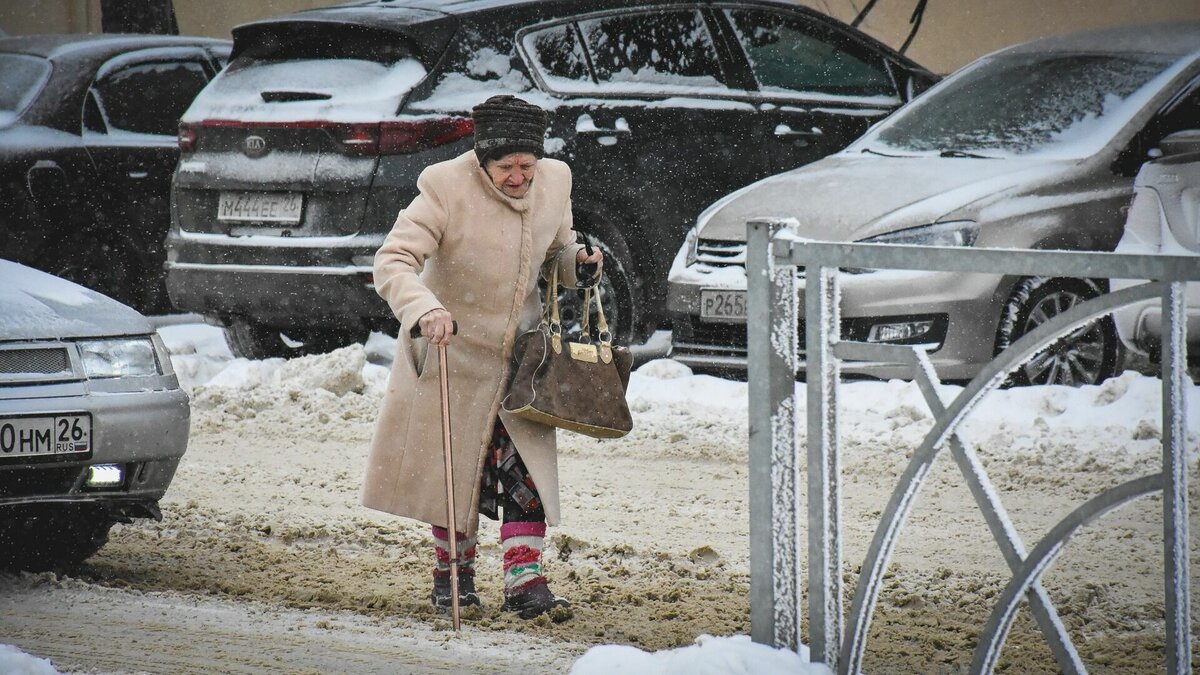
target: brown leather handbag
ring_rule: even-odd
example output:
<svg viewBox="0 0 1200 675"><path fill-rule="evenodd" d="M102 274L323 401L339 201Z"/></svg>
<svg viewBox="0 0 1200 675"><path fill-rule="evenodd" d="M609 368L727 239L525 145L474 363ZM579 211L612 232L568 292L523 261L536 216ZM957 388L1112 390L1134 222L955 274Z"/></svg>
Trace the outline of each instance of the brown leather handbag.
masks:
<svg viewBox="0 0 1200 675"><path fill-rule="evenodd" d="M563 339L557 296L557 269L552 272L548 289L549 301L544 308L540 325L518 337L514 347L516 366L507 394L502 403L504 410L526 419L598 438L620 438L632 430L632 418L625 398L632 359L628 348L613 345L599 296L590 288L585 290L581 342L571 342ZM599 342L593 343L589 335L590 309L593 298L597 309Z"/></svg>

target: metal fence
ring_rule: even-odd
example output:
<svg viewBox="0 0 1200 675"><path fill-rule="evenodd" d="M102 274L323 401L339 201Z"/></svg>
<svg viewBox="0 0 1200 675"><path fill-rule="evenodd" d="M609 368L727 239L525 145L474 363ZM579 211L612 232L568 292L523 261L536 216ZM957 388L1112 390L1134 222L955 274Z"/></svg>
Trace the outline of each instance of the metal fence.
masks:
<svg viewBox="0 0 1200 675"><path fill-rule="evenodd" d="M1167 672L1189 674L1191 649L1185 411L1186 355L1185 281L1200 281L1200 267L1195 258L1101 253L831 243L803 239L791 234L789 220L763 219L749 221L747 251L750 429L751 634L754 641L795 649L801 644L800 615L806 588L810 655L840 673L860 672L871 618L896 539L938 452L949 449L1012 574L982 631L971 665L972 672L991 673L1023 598L1063 673L1087 672L1040 580L1077 529L1132 500L1162 491ZM1011 524L999 496L972 448L957 435L959 425L985 394L1003 384L1007 374L1052 341L1124 305L1158 297L1162 304L1162 470L1104 491L1083 504L1054 526L1029 551ZM1150 281L1080 303L1025 335L998 355L947 405L937 394L938 378L922 348L840 340L838 268L893 269L1077 278L1146 279ZM837 398L842 360L908 363L933 416L933 426L909 461L881 517L856 584L849 613L843 610ZM802 365L806 379L807 462L801 465L794 377ZM798 540L802 513L807 519L807 566L801 566ZM797 336L801 297L804 304L805 360L802 364ZM807 509L802 512L798 490L802 474L807 478ZM795 268L806 268L801 290ZM801 581L803 567L809 569L806 586Z"/></svg>

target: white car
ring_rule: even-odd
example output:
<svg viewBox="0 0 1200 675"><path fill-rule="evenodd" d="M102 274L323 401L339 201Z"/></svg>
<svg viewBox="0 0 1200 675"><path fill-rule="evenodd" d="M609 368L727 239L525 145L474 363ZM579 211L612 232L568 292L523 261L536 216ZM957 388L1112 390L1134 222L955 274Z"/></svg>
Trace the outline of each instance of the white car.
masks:
<svg viewBox="0 0 1200 675"><path fill-rule="evenodd" d="M1198 257L1196 265L1200 265L1200 151L1186 154L1172 155L1144 164L1136 179L1134 200L1131 206L1123 235L1116 248L1117 252L1135 254L1189 255ZM1155 299L1123 307L1113 314L1118 335L1126 348L1156 360L1160 357L1162 329L1161 303ZM1188 352L1192 361L1200 359L1200 283L1187 283L1185 297L1187 320ZM1114 290L1142 283L1139 281L1114 280L1111 285Z"/></svg>
<svg viewBox="0 0 1200 675"><path fill-rule="evenodd" d="M70 570L104 545L111 525L137 518L162 518L157 504L169 486L188 441L190 414L189 398L180 387L164 345L147 319L135 310L87 288L10 261L0 260L0 569Z"/></svg>

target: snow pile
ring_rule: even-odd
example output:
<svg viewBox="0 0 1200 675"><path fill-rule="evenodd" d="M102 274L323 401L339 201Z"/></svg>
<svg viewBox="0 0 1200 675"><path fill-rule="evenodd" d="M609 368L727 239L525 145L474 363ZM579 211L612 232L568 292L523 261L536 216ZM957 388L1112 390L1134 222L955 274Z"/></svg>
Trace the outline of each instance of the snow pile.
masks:
<svg viewBox="0 0 1200 675"><path fill-rule="evenodd" d="M831 672L825 665L808 663L808 649L802 646L799 653L751 642L749 637L744 635L721 638L702 634L696 639L695 644L687 647L650 653L630 646L608 645L593 647L577 660L570 671L570 675L605 675L621 672L643 675L666 675L674 673L686 673L690 675L763 675L782 674L803 675L823 675Z"/></svg>
<svg viewBox="0 0 1200 675"><path fill-rule="evenodd" d="M31 656L13 646L0 644L0 673L7 675L56 675L60 672L55 669L50 660Z"/></svg>

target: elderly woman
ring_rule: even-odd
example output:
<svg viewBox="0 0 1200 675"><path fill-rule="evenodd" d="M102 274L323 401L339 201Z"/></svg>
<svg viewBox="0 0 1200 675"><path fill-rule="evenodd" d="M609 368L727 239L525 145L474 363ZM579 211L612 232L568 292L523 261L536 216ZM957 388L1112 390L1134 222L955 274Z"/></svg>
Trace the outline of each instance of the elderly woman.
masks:
<svg viewBox="0 0 1200 675"><path fill-rule="evenodd" d="M375 286L402 324L393 368L373 438L363 496L364 506L432 524L436 555L432 600L439 609L451 605L445 485L436 345L452 345L447 349L453 456L461 605L480 604L474 585L475 540L480 513L503 521L500 531L504 569L505 609L528 619L570 603L551 593L542 574L541 557L546 524L556 525L560 517L555 429L506 414L500 407L512 371L514 339L537 325L542 311L537 281L555 265L562 285L576 286L582 267L598 276L603 254L584 251L572 229L571 170L561 161L543 158L547 116L543 110L513 96L495 96L474 108L475 150L424 169L418 180L419 195L400 214L374 260ZM418 324L425 339L410 340L409 331Z"/></svg>

